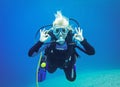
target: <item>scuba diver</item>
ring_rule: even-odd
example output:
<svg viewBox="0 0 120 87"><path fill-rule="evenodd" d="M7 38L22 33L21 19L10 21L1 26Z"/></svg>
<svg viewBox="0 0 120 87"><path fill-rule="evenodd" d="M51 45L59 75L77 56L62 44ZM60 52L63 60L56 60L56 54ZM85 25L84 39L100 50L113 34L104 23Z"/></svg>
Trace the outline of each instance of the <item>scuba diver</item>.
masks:
<svg viewBox="0 0 120 87"><path fill-rule="evenodd" d="M48 73L53 73L59 68L63 70L68 81L74 81L76 78L76 59L80 56L77 50L78 49L83 52L89 55L93 55L95 54L95 50L94 49L87 41L83 36L83 30L79 28L81 27L79 26L73 29L69 22L71 20L75 22L79 25L77 21L71 18L71 19L64 16L62 14L60 11L56 11L58 12L55 15L55 19L52 24L52 25L45 26L39 29L40 35L39 41L29 50L28 54L30 57L34 57L35 55L40 54L40 59L37 72L37 81L40 82L44 81L46 77L46 71L50 72ZM51 28L47 29L44 28L49 26L51 26Z"/></svg>

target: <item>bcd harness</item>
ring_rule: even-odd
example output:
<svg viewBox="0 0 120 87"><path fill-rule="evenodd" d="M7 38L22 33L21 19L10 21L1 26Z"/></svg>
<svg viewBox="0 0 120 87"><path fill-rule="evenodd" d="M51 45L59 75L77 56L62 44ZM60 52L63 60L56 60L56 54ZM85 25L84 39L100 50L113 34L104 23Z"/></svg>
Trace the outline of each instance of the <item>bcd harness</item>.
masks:
<svg viewBox="0 0 120 87"><path fill-rule="evenodd" d="M67 49L65 52L64 50L59 52L64 52L65 54L65 58L63 58L64 60L63 67L67 67L68 64L74 65L77 57L78 57L78 55L75 50L76 44L72 42L72 38L73 36L72 31L69 31L65 40L67 44ZM56 52L56 51L55 47L57 43L56 42L56 38L52 32L51 30L48 34L52 37L52 41L49 47L47 49L46 47L45 54L47 57L48 58L49 57ZM57 57L57 56L53 56L51 57ZM59 56L60 54L58 54L58 56L59 58ZM53 59L55 58L51 58Z"/></svg>

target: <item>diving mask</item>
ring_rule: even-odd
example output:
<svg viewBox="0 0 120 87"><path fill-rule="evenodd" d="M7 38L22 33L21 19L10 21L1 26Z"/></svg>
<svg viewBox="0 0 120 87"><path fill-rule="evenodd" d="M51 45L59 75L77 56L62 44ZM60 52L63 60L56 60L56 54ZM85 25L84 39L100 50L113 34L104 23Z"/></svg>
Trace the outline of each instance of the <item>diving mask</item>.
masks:
<svg viewBox="0 0 120 87"><path fill-rule="evenodd" d="M63 28L62 27L58 28L54 28L53 30L53 33L55 36L57 40L55 41L58 42L59 44L63 44L65 41L65 39L68 33L68 29L67 28Z"/></svg>
<svg viewBox="0 0 120 87"><path fill-rule="evenodd" d="M67 34L68 33L68 29L64 28L54 28L53 32L56 36L57 35L61 33L63 34Z"/></svg>

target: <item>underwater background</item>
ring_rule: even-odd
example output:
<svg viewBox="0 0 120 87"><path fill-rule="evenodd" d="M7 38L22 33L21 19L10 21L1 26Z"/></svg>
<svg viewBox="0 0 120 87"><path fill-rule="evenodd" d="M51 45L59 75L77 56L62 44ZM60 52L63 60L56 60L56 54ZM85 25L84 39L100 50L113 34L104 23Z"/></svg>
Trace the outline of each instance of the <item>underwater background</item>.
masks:
<svg viewBox="0 0 120 87"><path fill-rule="evenodd" d="M63 70L58 69L55 73L51 74L47 73L47 77L45 81L41 83L39 83L39 87L56 87L54 86L61 87L120 87L120 31L120 0L58 0L4 0L0 0L0 87L36 87L36 70L39 58L39 55L33 58L28 57L28 51L35 43L34 37L36 32L40 27L44 25L51 24L54 20L54 15L59 9L63 14L64 16L73 18L77 20L80 24L80 25L83 30L83 35L88 41L96 50L96 54L92 56L87 55L81 52L80 53L81 57L77 61L76 65L77 71L77 78L74 82L70 82L66 80Z"/></svg>

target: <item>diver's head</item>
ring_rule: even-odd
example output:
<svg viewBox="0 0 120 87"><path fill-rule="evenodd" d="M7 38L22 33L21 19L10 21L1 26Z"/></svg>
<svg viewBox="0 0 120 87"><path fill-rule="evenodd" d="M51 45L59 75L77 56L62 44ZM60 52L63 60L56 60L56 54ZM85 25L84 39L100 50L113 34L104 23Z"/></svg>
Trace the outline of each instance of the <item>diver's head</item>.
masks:
<svg viewBox="0 0 120 87"><path fill-rule="evenodd" d="M53 22L53 33L55 36L57 40L56 42L58 42L60 44L64 44L65 40L66 37L70 29L69 23L69 19L63 16L61 12L59 11L58 10L56 15L55 13L55 17L56 17L54 21Z"/></svg>

